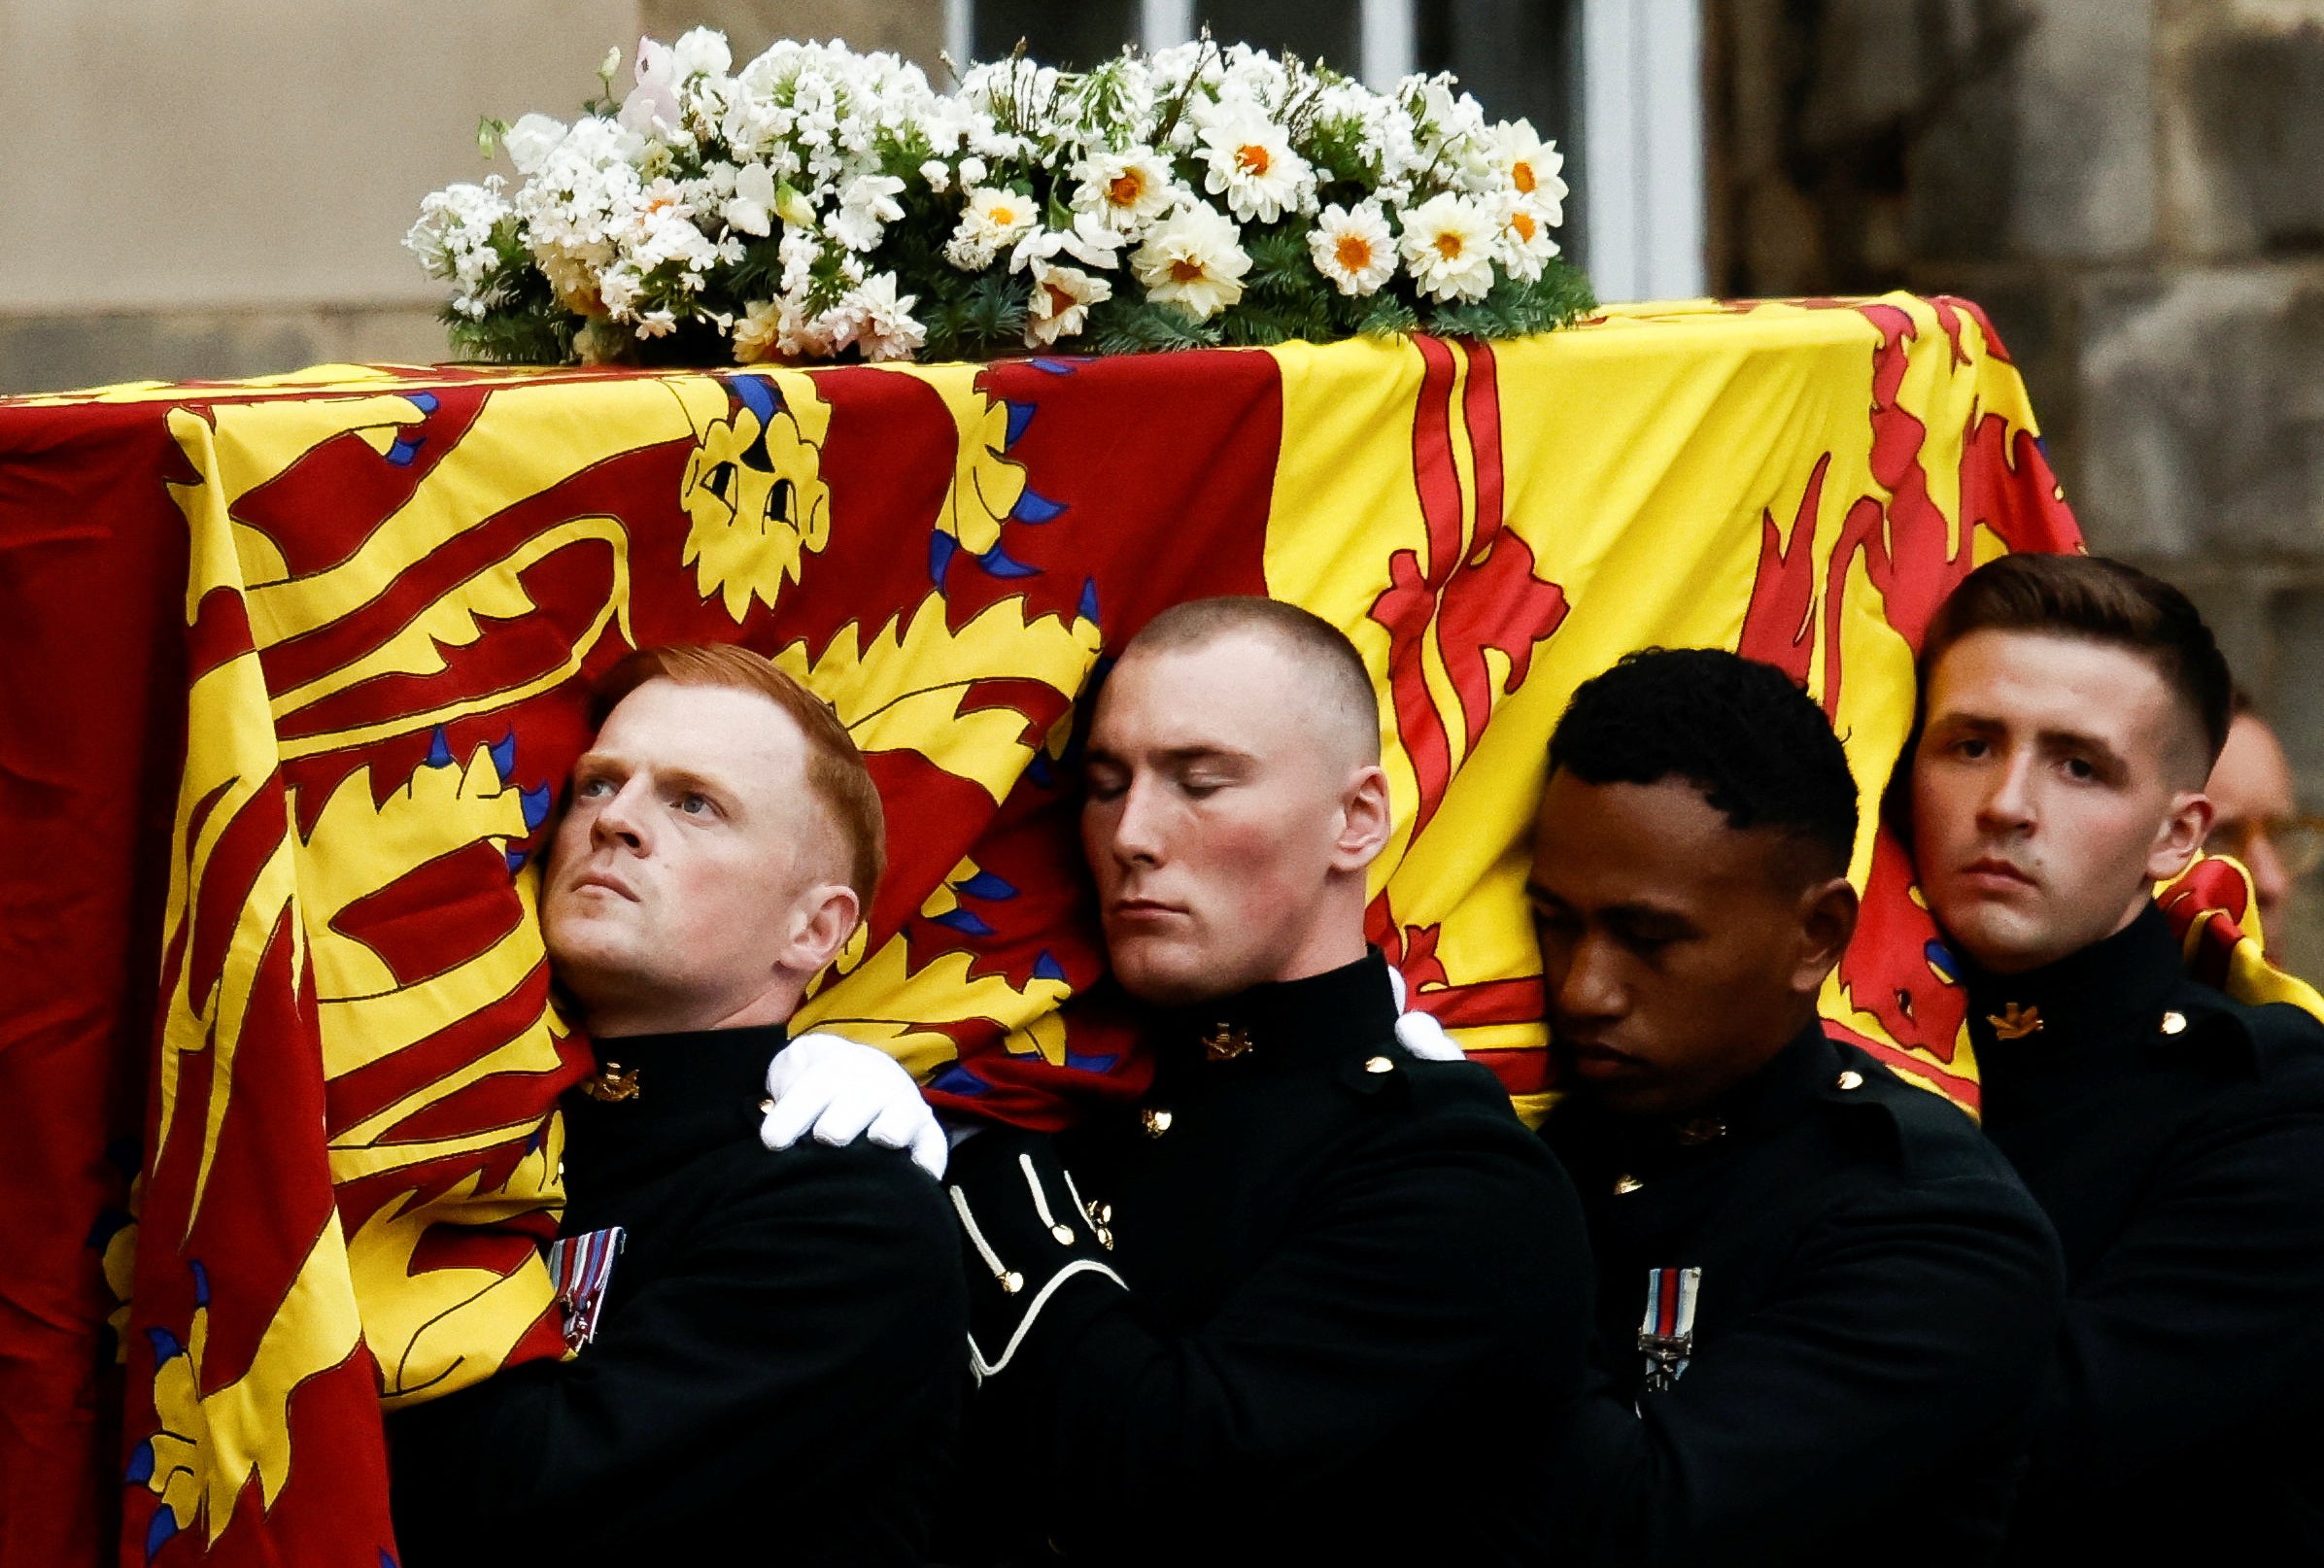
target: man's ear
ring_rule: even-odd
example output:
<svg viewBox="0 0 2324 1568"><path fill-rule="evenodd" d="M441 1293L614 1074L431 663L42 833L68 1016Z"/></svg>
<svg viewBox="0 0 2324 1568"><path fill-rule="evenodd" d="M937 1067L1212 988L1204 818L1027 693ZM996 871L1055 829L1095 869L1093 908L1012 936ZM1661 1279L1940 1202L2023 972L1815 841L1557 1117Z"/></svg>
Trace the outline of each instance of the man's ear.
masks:
<svg viewBox="0 0 2324 1568"><path fill-rule="evenodd" d="M2201 790L2178 792L2172 799L2170 812L2157 834L2147 867L2147 876L2154 882L2168 881L2181 873L2207 837L2217 813L2215 805Z"/></svg>
<svg viewBox="0 0 2324 1568"><path fill-rule="evenodd" d="M860 903L853 889L843 884L830 883L809 887L794 909L792 931L783 950L777 956L778 966L809 980L837 957L854 932L862 916Z"/></svg>
<svg viewBox="0 0 2324 1568"><path fill-rule="evenodd" d="M1335 869L1359 870L1369 866L1386 844L1392 825L1388 785L1384 769L1375 763L1352 770L1343 790L1341 829L1335 839Z"/></svg>
<svg viewBox="0 0 2324 1568"><path fill-rule="evenodd" d="M1844 875L1816 883L1801 893L1798 913L1801 942L1791 987L1798 995L1811 996L1820 991L1828 974L1839 963L1855 931L1859 914L1859 895Z"/></svg>

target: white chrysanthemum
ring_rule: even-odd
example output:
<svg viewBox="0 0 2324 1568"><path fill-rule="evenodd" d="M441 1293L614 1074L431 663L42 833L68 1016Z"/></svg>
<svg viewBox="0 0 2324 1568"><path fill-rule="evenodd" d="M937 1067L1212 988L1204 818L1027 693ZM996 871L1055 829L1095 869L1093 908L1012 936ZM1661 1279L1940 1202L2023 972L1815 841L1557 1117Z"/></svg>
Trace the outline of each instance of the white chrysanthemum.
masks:
<svg viewBox="0 0 2324 1568"><path fill-rule="evenodd" d="M777 301L761 301L748 304L743 315L734 325L732 339L735 362L747 364L763 361L776 355L782 308Z"/></svg>
<svg viewBox="0 0 2324 1568"><path fill-rule="evenodd" d="M934 193L944 194L950 187L950 168L940 159L931 158L921 163L918 172Z"/></svg>
<svg viewBox="0 0 2324 1568"><path fill-rule="evenodd" d="M1494 164L1540 220L1553 227L1562 224L1562 203L1570 188L1561 177L1563 158L1554 142L1543 142L1528 121L1522 119L1494 126L1491 141Z"/></svg>
<svg viewBox="0 0 2324 1568"><path fill-rule="evenodd" d="M1345 295L1355 297L1373 294L1392 277L1397 259L1396 242L1379 207L1364 201L1351 210L1335 204L1325 208L1307 240L1315 267Z"/></svg>
<svg viewBox="0 0 2324 1568"><path fill-rule="evenodd" d="M1042 260L1033 265L1034 286L1029 302L1024 339L1027 348L1051 347L1060 337L1078 335L1085 327L1089 307L1112 297L1111 282L1075 267L1051 265Z"/></svg>
<svg viewBox="0 0 2324 1568"><path fill-rule="evenodd" d="M1148 148L1138 147L1119 153L1099 152L1076 164L1072 174L1077 183L1072 203L1077 211L1095 214L1110 226L1124 233L1135 232L1175 206L1178 189L1168 164Z"/></svg>
<svg viewBox="0 0 2324 1568"><path fill-rule="evenodd" d="M829 232L842 244L855 252L869 252L876 248L884 236L886 223L903 219L904 209L894 198L906 188L901 178L872 174L854 177L839 192L839 205L825 222Z"/></svg>
<svg viewBox="0 0 2324 1568"><path fill-rule="evenodd" d="M1202 157L1209 168L1204 183L1210 193L1223 195L1230 209L1244 221L1276 222L1285 210L1300 210L1313 192L1313 172L1308 162L1290 147L1284 128L1255 113L1210 125L1201 131Z"/></svg>
<svg viewBox="0 0 2324 1568"><path fill-rule="evenodd" d="M998 252L1033 227L1039 215L1036 203L1028 196L1008 187L978 187L969 191L969 201L946 247L946 258L958 269L974 272L991 264Z"/></svg>
<svg viewBox="0 0 2324 1568"><path fill-rule="evenodd" d="M837 319L837 347L855 346L868 362L911 359L925 341L925 327L909 314L917 295L897 296L897 275L889 271L870 278L848 293L830 315Z"/></svg>
<svg viewBox="0 0 2324 1568"><path fill-rule="evenodd" d="M1132 269L1150 298L1177 305L1201 322L1239 302L1243 292L1242 279L1251 263L1239 243L1239 231L1233 222L1206 203L1197 202L1180 209L1153 228L1131 261Z"/></svg>
<svg viewBox="0 0 2324 1568"><path fill-rule="evenodd" d="M1474 203L1449 191L1436 196L1404 214L1400 246L1402 256L1420 292L1432 299L1482 299L1492 288L1496 223Z"/></svg>
<svg viewBox="0 0 2324 1568"><path fill-rule="evenodd" d="M1559 247L1551 236L1549 223L1531 203L1518 198L1505 203L1505 215L1499 236L1498 259L1504 270L1520 280L1530 282L1541 275L1548 261L1559 254Z"/></svg>

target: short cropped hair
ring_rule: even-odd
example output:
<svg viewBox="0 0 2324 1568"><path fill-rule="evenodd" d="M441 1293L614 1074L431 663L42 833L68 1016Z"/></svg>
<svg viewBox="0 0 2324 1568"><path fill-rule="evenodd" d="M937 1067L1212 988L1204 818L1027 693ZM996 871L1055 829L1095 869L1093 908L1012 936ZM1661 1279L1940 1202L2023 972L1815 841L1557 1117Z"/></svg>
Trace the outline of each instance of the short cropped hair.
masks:
<svg viewBox="0 0 2324 1568"><path fill-rule="evenodd" d="M1735 830L1771 829L1808 850L1810 876L1843 875L1851 858L1859 820L1859 796L1842 745L1821 708L1780 669L1723 649L1649 649L1633 653L1577 689L1549 742L1550 772L1568 771L1587 784L1656 784L1674 778L1690 783Z"/></svg>
<svg viewBox="0 0 2324 1568"><path fill-rule="evenodd" d="M1381 757L1380 713L1372 678L1354 644L1338 627L1298 606L1256 596L1224 596L1180 602L1157 614L1130 640L1121 657L1200 648L1232 634L1249 632L1269 639L1316 677L1316 695L1328 707L1332 718L1345 729L1360 762L1375 765Z"/></svg>
<svg viewBox="0 0 2324 1568"><path fill-rule="evenodd" d="M634 650L606 673L596 690L592 721L599 726L623 699L657 678L680 685L743 691L767 698L794 721L806 742L806 784L823 807L839 843L846 883L855 892L861 909L868 915L885 866L884 809L859 748L830 704L765 658L745 648L729 644L673 644Z"/></svg>
<svg viewBox="0 0 2324 1568"><path fill-rule="evenodd" d="M1918 659L1922 693L1942 656L1964 637L1981 631L2033 632L2089 640L2129 650L2148 662L2198 727L2207 746L2206 770L2224 746L2232 717L2235 684L2210 630L2182 591L2125 562L2095 557L2027 553L2002 556L1973 570L1939 607L1928 628Z"/></svg>

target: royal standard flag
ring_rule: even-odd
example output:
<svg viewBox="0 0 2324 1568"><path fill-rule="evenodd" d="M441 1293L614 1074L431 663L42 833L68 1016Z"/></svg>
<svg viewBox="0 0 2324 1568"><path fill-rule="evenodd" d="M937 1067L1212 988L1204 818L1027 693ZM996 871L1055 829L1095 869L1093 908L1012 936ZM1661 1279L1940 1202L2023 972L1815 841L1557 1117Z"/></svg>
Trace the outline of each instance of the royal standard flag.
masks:
<svg viewBox="0 0 2324 1568"><path fill-rule="evenodd" d="M1113 652L1162 607L1205 595L1264 593L1313 608L1350 633L1375 675L1397 830L1373 871L1370 930L1425 1007L1532 1112L1551 1090L1523 874L1548 735L1575 685L1639 646L1724 645L1781 665L1833 716L1868 802L1877 800L1911 720L1913 650L1931 610L1973 565L2003 551L2079 548L2015 369L1973 306L1896 295L1875 301L1627 308L1542 339L1487 344L1420 338L1124 358L704 373L332 367L260 383L133 387L0 403L0 547L22 545L21 699L81 761L39 760L64 801L130 798L94 835L13 877L0 941L26 969L0 1083L18 1116L59 1108L6 1180L39 1233L1 1266L25 1312L1 1328L0 1510L49 1509L48 1562L117 1518L123 1562L391 1562L379 1410L464 1386L515 1359L565 1353L541 1247L556 1230L561 1132L552 1108L588 1054L552 992L535 915L541 846L586 730L589 682L634 645L722 639L762 651L830 700L867 753L891 821L891 869L862 931L797 1020L882 1044L951 1112L1047 1126L1144 1084L1133 1023L1104 1000L1098 924L1077 849L1075 762L1089 697ZM1867 814L1854 863L1865 919L1825 1000L1834 1025L1936 1091L1975 1104L1961 997L1898 850ZM103 1346L120 1355L119 1448L95 1418ZM92 666L128 688L89 700Z"/></svg>

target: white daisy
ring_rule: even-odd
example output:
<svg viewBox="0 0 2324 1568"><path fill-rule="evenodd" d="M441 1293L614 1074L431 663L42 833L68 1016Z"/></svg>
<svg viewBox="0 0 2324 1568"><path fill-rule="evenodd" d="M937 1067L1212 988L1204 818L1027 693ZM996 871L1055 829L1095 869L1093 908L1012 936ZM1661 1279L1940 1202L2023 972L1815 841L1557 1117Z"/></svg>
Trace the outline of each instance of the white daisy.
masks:
<svg viewBox="0 0 2324 1568"><path fill-rule="evenodd" d="M1030 197L1008 188L978 187L969 191L969 202L946 247L947 259L962 270L975 271L989 264L998 251L1032 228L1038 218L1037 206Z"/></svg>
<svg viewBox="0 0 2324 1568"><path fill-rule="evenodd" d="M1131 258L1132 269L1150 298L1179 305L1199 323L1239 302L1244 289L1241 280L1249 268L1249 257L1239 245L1239 231L1233 222L1206 203L1197 202L1181 208L1150 231L1145 243Z"/></svg>
<svg viewBox="0 0 2324 1568"><path fill-rule="evenodd" d="M1401 246L1403 260L1422 294L1434 299L1481 300L1490 290L1494 280L1492 261L1497 224L1474 203L1445 191L1404 214Z"/></svg>
<svg viewBox="0 0 2324 1568"><path fill-rule="evenodd" d="M1336 204L1325 208L1308 238L1311 256L1318 272L1333 283L1345 296L1361 296L1376 292L1392 276L1396 262L1396 243L1378 206L1366 201L1350 210Z"/></svg>
<svg viewBox="0 0 2324 1568"><path fill-rule="evenodd" d="M1548 260L1559 254L1559 247L1550 235L1550 224L1530 202L1520 200L1509 204L1499 237L1498 259L1503 268L1516 278L1528 282L1540 276Z"/></svg>
<svg viewBox="0 0 2324 1568"><path fill-rule="evenodd" d="M1089 307L1112 297L1111 283L1075 267L1051 265L1044 261L1033 262L1034 286L1028 309L1028 324L1023 337L1027 347L1051 347L1059 337L1077 335L1085 328Z"/></svg>
<svg viewBox="0 0 2324 1568"><path fill-rule="evenodd" d="M1543 142L1526 119L1521 119L1497 125L1492 132L1493 161L1511 183L1518 195L1533 209L1536 218L1554 227L1562 224L1562 203L1569 189L1560 173L1564 159L1554 142Z"/></svg>
<svg viewBox="0 0 2324 1568"><path fill-rule="evenodd" d="M1286 208L1297 210L1312 194L1312 168L1293 149L1283 127L1254 113L1220 121L1202 129L1200 155L1209 166L1204 186L1212 194L1223 194L1230 209L1244 221L1275 222Z"/></svg>
<svg viewBox="0 0 2324 1568"><path fill-rule="evenodd" d="M1174 205L1174 184L1168 164L1148 148L1135 147L1121 153L1099 153L1077 163L1072 172L1077 184L1072 202L1077 210L1095 214L1110 226L1123 232L1133 231L1164 214Z"/></svg>

